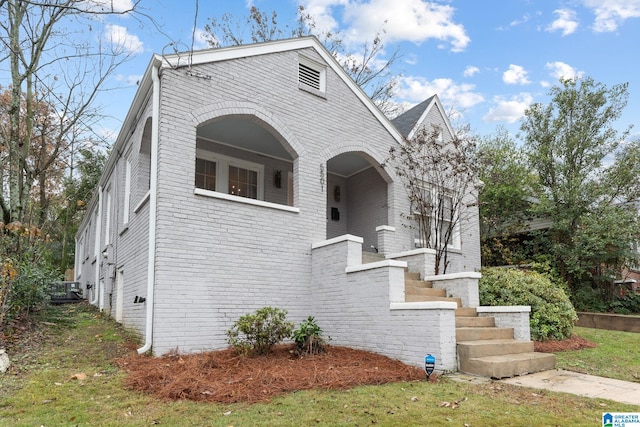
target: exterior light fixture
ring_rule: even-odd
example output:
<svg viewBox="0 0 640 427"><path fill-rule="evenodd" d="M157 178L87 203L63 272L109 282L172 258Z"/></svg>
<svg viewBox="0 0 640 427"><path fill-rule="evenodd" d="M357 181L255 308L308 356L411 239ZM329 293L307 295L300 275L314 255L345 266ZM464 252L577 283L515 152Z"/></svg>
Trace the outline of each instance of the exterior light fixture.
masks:
<svg viewBox="0 0 640 427"><path fill-rule="evenodd" d="M435 365L436 360L435 357L428 353L425 357L425 367L424 367L426 374L427 380L429 380L431 374L433 373Z"/></svg>

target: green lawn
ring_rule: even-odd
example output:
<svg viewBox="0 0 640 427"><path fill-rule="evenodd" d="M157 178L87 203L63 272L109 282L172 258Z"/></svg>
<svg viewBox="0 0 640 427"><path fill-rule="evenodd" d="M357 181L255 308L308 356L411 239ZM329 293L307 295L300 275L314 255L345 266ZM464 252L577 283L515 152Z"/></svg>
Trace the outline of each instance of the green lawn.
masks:
<svg viewBox="0 0 640 427"><path fill-rule="evenodd" d="M367 425L400 426L424 425L435 426L514 426L575 426L600 425L602 411L639 412L640 407L601 400L530 389L493 382L485 384L460 383L441 377L437 383L417 382L360 387L347 391L313 391L293 393L264 404L214 404L183 401L161 401L146 395L126 390L122 386L125 373L117 368L112 359L128 351L122 346L128 336L117 324L84 305L53 307L48 313L41 313L45 335L36 353L11 355L20 372L0 376L0 426L148 426L153 425L176 426L301 426L305 425L332 426L363 426ZM621 358L620 365L629 363L627 358ZM631 366L638 366L635 359Z"/></svg>
<svg viewBox="0 0 640 427"><path fill-rule="evenodd" d="M556 353L557 360L556 367L569 370L628 381L640 382L640 334L631 332L610 331L606 330L575 327L574 333L597 344L596 348Z"/></svg>

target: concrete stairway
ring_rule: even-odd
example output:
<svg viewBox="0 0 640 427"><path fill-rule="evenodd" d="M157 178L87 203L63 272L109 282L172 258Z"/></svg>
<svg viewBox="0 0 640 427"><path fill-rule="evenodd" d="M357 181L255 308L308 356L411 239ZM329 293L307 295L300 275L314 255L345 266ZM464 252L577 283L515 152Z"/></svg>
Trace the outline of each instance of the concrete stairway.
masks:
<svg viewBox="0 0 640 427"><path fill-rule="evenodd" d="M419 274L405 271L405 301L409 302L420 301L447 301L456 302L459 307L456 311L456 335L459 370L467 373L494 378L506 378L555 368L555 355L551 354L534 352L533 341L515 340L513 328L500 328L495 326L495 319L491 317L478 317L476 308L462 307L460 298L447 297L445 289L434 289L431 283L420 280Z"/></svg>
<svg viewBox="0 0 640 427"><path fill-rule="evenodd" d="M513 328L502 328L496 327L494 317L478 317L474 309L456 312L456 335L459 371L494 378L506 378L555 368L555 355L548 353L542 353L534 352L533 341L514 340Z"/></svg>

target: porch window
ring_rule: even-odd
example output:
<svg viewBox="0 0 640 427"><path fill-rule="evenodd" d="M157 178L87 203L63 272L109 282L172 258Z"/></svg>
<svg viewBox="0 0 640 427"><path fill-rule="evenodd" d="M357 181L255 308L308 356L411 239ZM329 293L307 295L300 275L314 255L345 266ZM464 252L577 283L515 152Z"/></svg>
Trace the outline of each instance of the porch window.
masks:
<svg viewBox="0 0 640 427"><path fill-rule="evenodd" d="M225 193L236 196L259 200L263 200L264 188L264 166L259 164L254 163L239 159L225 156L203 150L197 150L196 157L195 180L195 187L201 189Z"/></svg>
<svg viewBox="0 0 640 427"><path fill-rule="evenodd" d="M205 189L207 190L216 191L216 162L198 158L196 160L196 164L195 187Z"/></svg>
<svg viewBox="0 0 640 427"><path fill-rule="evenodd" d="M257 179L258 173L254 170L246 169L234 166L229 166L229 175L228 194L257 199L258 187Z"/></svg>

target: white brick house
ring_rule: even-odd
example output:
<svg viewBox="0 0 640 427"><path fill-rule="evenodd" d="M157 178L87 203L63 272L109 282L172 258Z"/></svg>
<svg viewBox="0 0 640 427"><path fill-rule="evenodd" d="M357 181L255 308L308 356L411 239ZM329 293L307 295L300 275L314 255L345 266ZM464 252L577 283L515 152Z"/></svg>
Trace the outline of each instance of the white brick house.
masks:
<svg viewBox="0 0 640 427"><path fill-rule="evenodd" d="M297 322L312 314L335 345L346 345L378 352L418 366L427 352L436 355L439 370L456 370L454 302L405 302L404 267L426 276L432 273L429 250L415 248L412 230L404 226L402 215L410 210L407 194L391 168L381 168L390 148L418 126L436 124L447 132L452 131L436 95L392 122L383 115L314 37L307 37L259 44L152 57L76 238L76 280L82 283L88 300L140 334L145 343L139 352L151 350L156 356L171 350L190 352L227 347L225 333L238 317L266 305L287 309L291 320ZM473 214L454 249L449 271L463 277L477 278L480 261L477 207L469 206ZM362 253L378 251L387 258L363 265ZM468 305L477 306L477 289L462 297Z"/></svg>

